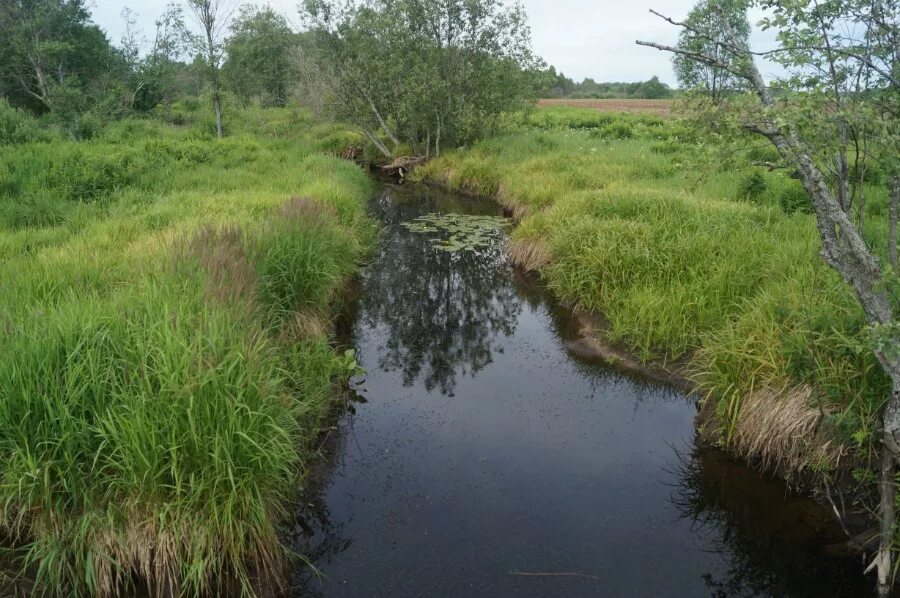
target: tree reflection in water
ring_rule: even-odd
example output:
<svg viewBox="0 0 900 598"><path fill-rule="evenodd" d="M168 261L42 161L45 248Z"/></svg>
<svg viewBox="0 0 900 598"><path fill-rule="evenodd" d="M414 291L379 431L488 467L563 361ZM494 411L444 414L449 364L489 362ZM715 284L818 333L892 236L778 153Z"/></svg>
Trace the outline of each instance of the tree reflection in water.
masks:
<svg viewBox="0 0 900 598"><path fill-rule="evenodd" d="M783 484L765 477L745 465L735 462L722 451L701 446L697 440L688 454L678 454L677 481L671 500L681 513L709 535L727 568L704 576L711 595L718 597L767 596L821 596L822 580L840 580L840 584L829 588L829 596L859 596L873 593L860 573L860 564L852 559L824 556L823 547L845 541L846 537L825 507L809 498L787 494Z"/></svg>
<svg viewBox="0 0 900 598"><path fill-rule="evenodd" d="M384 195L375 202L376 214L385 226L376 262L369 267L362 281L362 295L366 297L359 322L381 335L377 366L387 371L401 370L406 387L420 378L428 391L437 389L444 395L453 395L458 375L473 375L492 362L492 354L503 349L497 345L497 338L513 334L522 306L514 288L511 270L506 266L503 240L500 235L488 245L475 250L443 251L432 247L433 236L409 231L397 224L437 208L434 197L412 197L388 186ZM455 205L452 211L462 211L459 207L472 207Z"/></svg>
<svg viewBox="0 0 900 598"><path fill-rule="evenodd" d="M649 583L637 582L624 573L593 585L572 586L569 579L544 580L568 585L536 586L536 579L512 579L506 562L536 549L532 538L558 536L574 518L591 527L597 505L608 499L603 459L598 460L595 486L554 487L567 511L544 518L515 497L485 506L486 512L516 515L516 529L502 549L463 517L482 512L482 499L500 485L535 492L547 470L516 467L516 462L457 460L471 437L453 432L439 450L423 451L439 417L398 417L385 403L395 399L396 381L393 376L377 376L373 404L364 417L342 416L321 449L326 461L311 474L295 520L282 531L286 542L327 575L318 580L312 567L298 566L292 570L291 596L425 593L442 594L432 572L446 569L448 583L458 583L453 565L460 563L464 586L506 589L484 595L557 595L606 595L631 582L646 589L656 583L658 591L639 595L788 596L853 596L870 594L857 562L826 558L820 548L844 538L821 504L784 494L786 488L731 460L720 451L693 445L664 479L675 486L669 504L665 487L652 492L651 503L624 493L612 501L636 527L604 530L580 545L576 539L566 550L604 555L612 542L621 542L622 563L644 553L634 547L658 540L648 530L659 530L661 546L679 546L683 535L685 555L658 553L669 570L657 572L659 561L640 559L640 568L649 567ZM578 328L569 311L553 305L533 278L515 275L505 264L501 241L479 251L446 252L433 248L429 235L407 231L399 224L429 212L490 212L492 206L429 193L418 195L388 187L373 203L384 229L381 248L360 282L360 300L349 313L364 367L399 372L405 385L421 383L430 391L451 395L459 378L482 370L503 347L536 347L554 354ZM656 428L664 422L647 415L685 399L651 383L639 385L593 363L569 360L575 369L561 371L592 402L613 404L630 397L635 400L634 421L620 420L625 427L657 422L651 429L685 439L681 428ZM646 436L635 437L633 475L651 486L660 484L659 460L646 461L645 452L653 449ZM540 393L520 392L526 415L512 414L513 429L532 435L528 408L545 399ZM571 397L575 411L559 413L563 423L578 433L594 434L589 422L584 427L565 420L577 417L580 400ZM520 316L525 323L529 310L545 314L533 335L526 323L511 340ZM413 391L399 406L417 404L423 393ZM680 514L694 525L665 525ZM460 403L443 401L438 407L452 412ZM476 554L479 568L465 569L471 554ZM482 414L471 411L461 425L469 425ZM594 463L593 454L587 459L576 451L571 458ZM604 413L625 417L628 410L610 410ZM646 506L646 520L633 512ZM677 571L676 563L684 563L691 571Z"/></svg>

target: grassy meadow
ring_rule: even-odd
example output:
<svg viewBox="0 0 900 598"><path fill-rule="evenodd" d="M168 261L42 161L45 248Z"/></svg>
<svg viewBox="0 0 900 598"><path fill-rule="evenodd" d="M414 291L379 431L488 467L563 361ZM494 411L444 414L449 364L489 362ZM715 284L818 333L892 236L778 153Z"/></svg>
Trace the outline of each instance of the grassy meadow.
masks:
<svg viewBox="0 0 900 598"><path fill-rule="evenodd" d="M342 289L375 241L375 226L364 211L373 183L360 167L341 158L364 150L360 137L340 126L314 123L302 109L229 109L224 140L215 140L206 104L190 97L146 120L127 119L81 133L87 140L73 141L0 103L0 464L0 524L14 542L15 568L47 593L111 595L148 583L153 593L254 593L265 579L277 578L285 555L275 530L310 461L313 442L341 383L357 369L354 358L329 344L330 320L340 305ZM737 452L789 476L805 469L832 471L849 450L864 456L889 385L864 340L865 319L847 286L818 258L819 238L800 182L750 165L774 158L766 145L706 138L685 121L645 113L609 114L591 108L553 106L505 117L502 134L422 164L413 177L462 192L498 198L517 218L509 253L521 266L538 272L561 300L604 315L606 336L646 360L684 367L705 398L702 421L706 432ZM874 241L885 237L887 192L875 176L867 188L867 236Z"/></svg>
<svg viewBox="0 0 900 598"><path fill-rule="evenodd" d="M374 242L375 227L364 211L372 184L360 167L331 155L357 139L339 127L314 124L300 108L231 110L225 140L213 139L209 114L193 99L176 105L154 120L122 120L92 133L89 141L68 141L0 104L7 143L0 147L0 420L0 524L18 547L10 556L38 590L67 595L128 593L135 583L148 584L151 592L248 591L258 580L273 578L284 556L275 528L305 469L319 425L335 400L335 386L355 371L355 359L329 345L330 320L340 303L342 288Z"/></svg>
<svg viewBox="0 0 900 598"><path fill-rule="evenodd" d="M740 144L730 153L722 140L703 138L684 121L644 115L602 113L592 109L555 106L508 118L504 135L444 155L420 167L415 177L467 193L497 197L521 222L512 235L511 257L524 267L538 271L560 299L604 315L609 339L623 344L646 361L684 365L704 397L705 430L739 453L789 474L808 468L831 470L847 447L867 451L875 416L888 395L889 384L863 340L865 320L848 287L818 258L819 238L801 184L782 172L770 172L751 166L753 160L772 160L772 151L756 139ZM865 189L868 197L867 235L873 240L886 237L887 191L875 180Z"/></svg>

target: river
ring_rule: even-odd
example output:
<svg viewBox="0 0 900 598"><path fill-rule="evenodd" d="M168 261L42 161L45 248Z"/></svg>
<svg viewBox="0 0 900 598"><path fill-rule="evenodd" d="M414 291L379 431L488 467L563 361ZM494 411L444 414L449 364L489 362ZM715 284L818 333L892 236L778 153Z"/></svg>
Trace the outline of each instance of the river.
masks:
<svg viewBox="0 0 900 598"><path fill-rule="evenodd" d="M365 375L353 383L359 398L339 420L324 446L329 459L317 483L318 491L304 501L291 534L294 549L308 555L314 568L299 567L291 580L294 596L853 596L869 593L858 561L825 557L821 547L842 540L841 532L824 508L695 440L695 400L680 391L621 373L604 364L581 361L566 351L572 315L552 301L533 278L516 271L505 260L503 234L492 235L482 248L448 251L433 247L432 236L400 225L426 213L500 215L496 204L422 189L383 185L373 200L372 212L384 225L379 250L360 278L359 297L345 319Z"/></svg>

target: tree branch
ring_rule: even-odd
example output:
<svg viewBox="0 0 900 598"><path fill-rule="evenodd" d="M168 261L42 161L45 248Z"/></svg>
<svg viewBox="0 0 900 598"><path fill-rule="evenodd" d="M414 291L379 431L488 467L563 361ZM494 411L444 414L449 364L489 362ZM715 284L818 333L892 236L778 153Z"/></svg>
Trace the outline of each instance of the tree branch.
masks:
<svg viewBox="0 0 900 598"><path fill-rule="evenodd" d="M699 53L684 50L671 46L638 40L635 41L637 45L649 47L675 54L681 55L714 68L718 68L726 71L738 77L745 78L744 74L734 69L727 63L715 58Z"/></svg>

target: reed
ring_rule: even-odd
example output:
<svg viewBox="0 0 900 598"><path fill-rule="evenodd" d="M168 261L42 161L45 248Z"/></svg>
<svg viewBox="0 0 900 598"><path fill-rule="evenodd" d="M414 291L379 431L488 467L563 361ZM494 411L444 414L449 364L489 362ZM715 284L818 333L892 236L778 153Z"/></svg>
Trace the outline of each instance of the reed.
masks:
<svg viewBox="0 0 900 598"><path fill-rule="evenodd" d="M509 245L512 260L539 271L559 298L605 315L611 340L623 342L645 361L687 361L698 388L715 406L717 434L726 445L739 438L742 447L761 447L759 439L738 431L743 418L783 391L826 416L813 418L817 429L827 430L831 444L867 449L874 415L888 394L887 382L865 344L865 321L847 286L819 259L819 242L813 217L796 208L796 182L784 174L759 171L750 163L766 150L750 143L726 161L721 140L699 138L697 132L679 119L606 114L580 109L554 107L508 118L506 134L445 155L422 166L415 176L459 190L491 193L522 217ZM885 238L887 191L876 180L865 188L871 210L866 235L873 240ZM765 454L766 461L800 467L804 460L794 449L782 458ZM833 462L811 448L807 462L826 466ZM786 415L799 412L798 400L792 400ZM797 447L773 437L771 445ZM748 396L755 408L744 411Z"/></svg>
<svg viewBox="0 0 900 598"><path fill-rule="evenodd" d="M130 593L139 583L155 594L252 593L279 575L285 554L275 530L313 457L315 434L336 397L335 386L353 372L353 359L329 346L327 323L336 305L340 286L357 268L374 239L374 226L364 213L371 183L358 167L317 151L306 117L292 117L289 109L248 113L256 124L269 118L278 135L244 134L219 142L154 121L117 123L100 138L89 142L35 143L0 147L0 170L5 176L0 196L0 415L0 523L16 541L15 560L39 591L57 595L106 595Z"/></svg>

